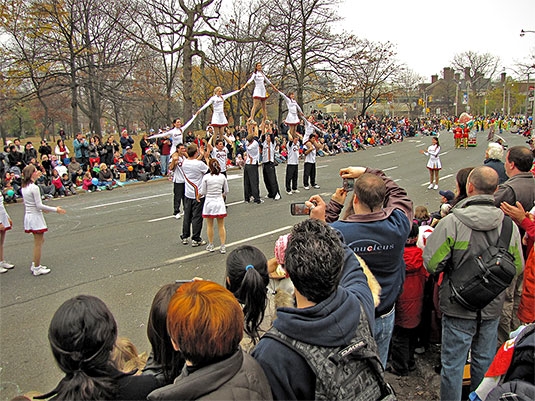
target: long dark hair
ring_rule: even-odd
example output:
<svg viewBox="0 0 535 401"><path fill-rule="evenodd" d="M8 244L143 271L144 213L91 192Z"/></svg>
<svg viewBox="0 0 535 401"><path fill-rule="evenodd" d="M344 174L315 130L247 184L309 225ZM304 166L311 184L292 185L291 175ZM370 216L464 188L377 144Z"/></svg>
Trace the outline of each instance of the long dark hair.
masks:
<svg viewBox="0 0 535 401"><path fill-rule="evenodd" d="M58 365L66 375L51 394L57 394L57 398L61 400L91 400L114 399L118 389L116 378L119 373L112 363L110 358L117 336L117 326L114 317L102 300L93 296L80 295L68 300L60 306L54 315L50 324L48 336L52 351Z"/></svg>
<svg viewBox="0 0 535 401"><path fill-rule="evenodd" d="M464 199L468 197L466 190L467 179L474 167L468 167L459 170L456 176L456 180L458 187L458 192L456 196L451 203L452 207L459 203Z"/></svg>
<svg viewBox="0 0 535 401"><path fill-rule="evenodd" d="M257 248L249 245L245 245L237 248L230 253L226 261L226 272L228 279L226 286L243 306L243 310L245 319L245 331L251 338L255 344L259 338L258 329L264 317L264 313L267 303L267 286L269 282L269 277L267 267L267 260L263 253Z"/></svg>
<svg viewBox="0 0 535 401"><path fill-rule="evenodd" d="M24 187L28 186L31 182L31 178L33 174L36 171L36 167L32 164L28 164L22 171L22 179L21 186Z"/></svg>
<svg viewBox="0 0 535 401"><path fill-rule="evenodd" d="M153 300L149 316L147 331L147 335L152 347L154 361L161 366L163 374L166 384L170 384L180 373L183 367L185 361L180 352L174 350L172 343L167 331L167 312L169 301L181 284L167 284L160 288Z"/></svg>

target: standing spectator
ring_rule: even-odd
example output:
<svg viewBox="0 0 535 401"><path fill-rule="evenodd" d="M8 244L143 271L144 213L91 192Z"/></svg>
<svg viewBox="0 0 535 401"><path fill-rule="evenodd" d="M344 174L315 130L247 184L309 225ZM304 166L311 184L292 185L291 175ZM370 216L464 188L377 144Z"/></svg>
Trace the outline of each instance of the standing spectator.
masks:
<svg viewBox="0 0 535 401"><path fill-rule="evenodd" d="M180 208L181 202L185 209L185 201L184 197L185 191L185 182L184 175L182 170L182 166L183 162L186 158L186 147L182 144L177 145L177 151L173 154L171 162L169 167L173 174L172 178L173 186L173 214L177 220L184 214L180 212Z"/></svg>
<svg viewBox="0 0 535 401"><path fill-rule="evenodd" d="M510 148L506 154L505 169L507 175L509 179L498 187L498 189L494 195L495 205L499 208L503 201L511 205L516 205L516 202L520 202L524 210L531 210L535 204L535 179L533 175L530 171L533 165L534 156L530 149L525 146L516 146ZM506 341L509 337L509 333L517 328L520 323L517 317L518 308L522 291L522 284L523 278L520 276L513 281L506 291L506 295L498 331L498 340L500 344ZM522 250L525 259L528 255L527 250L527 246L523 245ZM525 233L523 228L519 227L521 238Z"/></svg>
<svg viewBox="0 0 535 401"><path fill-rule="evenodd" d="M8 156L8 160L10 168L14 168L15 167L19 169L19 173L21 172L24 167L23 155L22 153L17 151L17 149L15 145L10 145L9 150Z"/></svg>
<svg viewBox="0 0 535 401"><path fill-rule="evenodd" d="M100 140L98 136L94 136L90 138L90 142L88 146L88 155L90 167L91 169L94 167L99 165L100 161L100 151L99 147L101 147Z"/></svg>
<svg viewBox="0 0 535 401"><path fill-rule="evenodd" d="M88 143L81 133L77 133L75 138L73 142L73 146L75 151L75 156L82 166L82 169L85 171L89 165Z"/></svg>
<svg viewBox="0 0 535 401"><path fill-rule="evenodd" d="M120 144L122 149L122 152L123 156L126 152L128 146L132 147L134 144L134 139L129 135L127 130L123 129L121 132Z"/></svg>
<svg viewBox="0 0 535 401"><path fill-rule="evenodd" d="M41 157L41 161L44 155L46 155L48 158L52 153L52 149L50 145L48 144L46 140L42 140L39 149L39 153Z"/></svg>
<svg viewBox="0 0 535 401"><path fill-rule="evenodd" d="M224 196L228 193L228 187L227 178L221 172L219 162L215 159L209 159L208 165L210 173L203 176L197 200L201 194L205 199L202 212L202 217L207 221L207 234L209 242L206 249L209 253L214 251L213 238L214 240L214 219L217 220L218 229L221 246L220 247L220 253L226 253L225 243L226 237L226 233L224 223L224 219L227 215Z"/></svg>
<svg viewBox="0 0 535 401"><path fill-rule="evenodd" d="M145 154L146 149L151 146L151 142L148 138L148 134L146 133L144 133L140 141L141 156L143 157Z"/></svg>
<svg viewBox="0 0 535 401"><path fill-rule="evenodd" d="M469 310L453 299L450 278L462 268L465 261L480 255L483 250L496 243L501 231L505 215L500 209L495 207L493 195L498 185L498 175L491 167L482 166L474 169L468 178L467 189L467 198L456 205L452 212L442 219L428 239L423 254L424 264L429 274L445 273L440 289L440 309L442 313L441 392L441 400L461 400L463 371L469 350L471 351L471 365L470 369L471 391L477 388L490 365L496 351L498 323L505 296L504 291L479 312ZM514 224L508 248L513 253L518 274L522 272L523 262L521 254L521 239L517 228Z"/></svg>
<svg viewBox="0 0 535 401"><path fill-rule="evenodd" d="M295 287L296 308L279 308L271 330L261 338L252 354L264 369L275 399L280 400L349 399L376 400L381 398L383 374L369 324L373 314L373 298L361 265L352 251L342 244L336 231L316 218L306 220L293 227L285 254L285 267ZM341 356L343 349L356 351L354 358ZM317 196L317 208L324 211L325 205ZM365 357L357 351L364 349L370 353ZM343 377L343 383L336 373Z"/></svg>
<svg viewBox="0 0 535 401"><path fill-rule="evenodd" d="M34 148L31 142L27 142L25 145L24 153L23 158L24 164L26 165L30 164L32 159L38 160L37 159L37 152Z"/></svg>
<svg viewBox="0 0 535 401"><path fill-rule="evenodd" d="M204 198L199 196L199 188L202 182L203 177L208 170L208 168L205 163L199 160L199 151L196 144L190 144L187 149L187 159L183 161L182 170L184 176L185 182L184 214L183 227L181 236L182 244L188 245L190 233L192 237L191 245L194 247L205 245L206 241L202 240L201 235L203 221L202 214L204 203Z"/></svg>
<svg viewBox="0 0 535 401"><path fill-rule="evenodd" d="M405 190L399 186L381 171L362 167L355 167L340 170L342 178L355 178L354 190L351 201L353 212L342 220L337 221L343 207L347 193L341 189L336 192L326 210L326 221L341 232L345 243L366 262L381 287L380 305L375 309L374 334L383 367L386 367L387 357L395 319L395 303L402 290L405 274L405 266L403 255L406 240L411 229L413 217L413 206Z"/></svg>
<svg viewBox="0 0 535 401"><path fill-rule="evenodd" d="M170 162L171 152L170 154L171 148L171 140L168 138L158 138L157 142L160 152L160 164L163 176L167 175L170 170L169 166Z"/></svg>
<svg viewBox="0 0 535 401"><path fill-rule="evenodd" d="M500 185L508 179L502 159L504 151L503 147L497 143L489 143L486 152L485 156L484 165L493 168L497 173L499 177L499 183Z"/></svg>
<svg viewBox="0 0 535 401"><path fill-rule="evenodd" d="M170 299L167 316L167 328L175 349L181 351L186 361L186 367L173 383L149 393L148 400L272 400L271 391L265 374L256 361L238 346L243 335L244 318L240 305L232 293L218 284L207 281L195 281L182 285Z"/></svg>
<svg viewBox="0 0 535 401"><path fill-rule="evenodd" d="M22 153L24 153L24 148L21 143L20 140L21 139L16 138L13 143L16 148L17 152Z"/></svg>
<svg viewBox="0 0 535 401"><path fill-rule="evenodd" d="M102 161L108 165L109 166L115 164L114 155L117 152L119 152L120 148L119 144L115 141L113 136L111 134L104 145L105 155Z"/></svg>

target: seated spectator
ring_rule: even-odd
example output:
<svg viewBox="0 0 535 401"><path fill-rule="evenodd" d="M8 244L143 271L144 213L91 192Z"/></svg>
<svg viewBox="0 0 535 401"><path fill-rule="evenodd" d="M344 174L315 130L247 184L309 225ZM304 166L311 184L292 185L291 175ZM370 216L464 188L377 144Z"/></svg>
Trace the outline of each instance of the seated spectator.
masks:
<svg viewBox="0 0 535 401"><path fill-rule="evenodd" d="M56 192L56 189L50 178L45 176L46 175L41 175L35 182L35 183L39 188L42 200L43 199L48 199L53 198Z"/></svg>
<svg viewBox="0 0 535 401"><path fill-rule="evenodd" d="M37 159L37 152L34 148L31 142L27 142L25 145L24 149L23 160L26 166L27 165L31 163L31 159Z"/></svg>
<svg viewBox="0 0 535 401"><path fill-rule="evenodd" d="M295 287L297 308L280 308L271 330L262 337L253 352L253 356L263 368L269 381L275 399L284 400L341 399L340 395L345 399L376 400L386 396L387 390L384 381L382 368L370 327L374 314L373 298L363 270L353 252L341 242L337 232L323 222L314 218L295 225L291 233L285 255L285 267ZM341 356L341 350L350 350L354 357ZM321 209L326 208L324 204L316 206ZM360 353L365 349L367 354Z"/></svg>
<svg viewBox="0 0 535 401"><path fill-rule="evenodd" d="M18 167L22 172L22 170L25 166L23 159L23 155L21 152L17 151L17 149L15 145L10 145L9 150L8 156L8 160L10 167Z"/></svg>
<svg viewBox="0 0 535 401"><path fill-rule="evenodd" d="M145 366L147 359L146 353L139 355L137 349L130 339L123 337L118 337L112 352L111 359L116 368L122 372L127 373L135 371L135 375L141 375L141 369Z"/></svg>
<svg viewBox="0 0 535 401"><path fill-rule="evenodd" d="M239 348L239 344L242 338L244 321L242 309L233 294L216 283L206 281L193 281L182 285L171 298L168 309L167 326L174 348L181 351L186 360L186 365L181 375L176 378L173 384L158 389L149 394L148 400L194 400L201 399L224 400L272 400L271 391L265 375L258 363L250 356Z"/></svg>
<svg viewBox="0 0 535 401"><path fill-rule="evenodd" d="M152 347L151 352L142 373L144 375L153 375L158 382L160 386L168 385L172 383L175 378L179 376L185 362L180 352L174 349L167 330L167 312L169 301L181 284L175 283L162 286L155 296L152 303L147 328L147 335Z"/></svg>
<svg viewBox="0 0 535 401"><path fill-rule="evenodd" d="M65 195L69 196L70 195L76 195L76 191L75 186L71 179L69 178L69 174L66 173L62 176L61 181L65 190Z"/></svg>
<svg viewBox="0 0 535 401"><path fill-rule="evenodd" d="M154 176L159 175L161 174L160 167L160 162L153 154L152 149L151 147L147 147L145 151L145 155L143 157L143 167L145 171L150 175L148 176Z"/></svg>
<svg viewBox="0 0 535 401"><path fill-rule="evenodd" d="M99 185L106 186L107 189L112 189L115 183L112 171L109 169L105 163L101 163L99 168L98 179L99 181Z"/></svg>
<svg viewBox="0 0 535 401"><path fill-rule="evenodd" d="M70 299L63 303L55 313L50 324L48 335L53 355L60 369L64 372L65 376L51 392L40 397L42 399L54 396L53 400L145 400L148 394L157 387L156 381L151 376L134 376L128 373L120 372L114 365L111 359L111 354L117 339L117 325L113 316L105 304L99 299L93 296L81 295Z"/></svg>
<svg viewBox="0 0 535 401"><path fill-rule="evenodd" d="M427 208L424 206L418 206L415 208L414 217L414 222L415 222L420 226L430 225L432 221L432 219Z"/></svg>
<svg viewBox="0 0 535 401"><path fill-rule="evenodd" d="M50 145L48 144L46 140L42 140L38 151L41 156L41 161L43 161L43 156L45 156L46 155L49 159L49 157L52 153L52 149Z"/></svg>
<svg viewBox="0 0 535 401"><path fill-rule="evenodd" d="M68 170L66 166L61 162L58 162L54 169L57 170L60 176L60 177L64 174L68 172Z"/></svg>
<svg viewBox="0 0 535 401"><path fill-rule="evenodd" d="M81 184L77 183L82 179L83 175L83 172L81 164L79 163L75 157L72 157L68 166L68 173L72 181L78 186Z"/></svg>
<svg viewBox="0 0 535 401"><path fill-rule="evenodd" d="M83 182L82 189L86 190L88 192L92 192L98 190L97 186L93 183L93 178L90 171L89 170L84 174L83 178Z"/></svg>
<svg viewBox="0 0 535 401"><path fill-rule="evenodd" d="M52 183L56 189L55 192L57 196L64 197L65 195L65 189L63 185L61 180L61 176L59 174L57 169L53 169Z"/></svg>

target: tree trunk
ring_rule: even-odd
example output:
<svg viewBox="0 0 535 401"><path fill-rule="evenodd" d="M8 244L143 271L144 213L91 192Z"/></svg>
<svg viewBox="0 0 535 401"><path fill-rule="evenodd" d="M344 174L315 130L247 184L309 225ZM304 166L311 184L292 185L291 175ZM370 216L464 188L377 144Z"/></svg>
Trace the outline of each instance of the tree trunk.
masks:
<svg viewBox="0 0 535 401"><path fill-rule="evenodd" d="M191 46L192 41L187 38L184 45L183 60L183 79L182 77L183 87L184 104L183 111L183 118L188 121L192 114L193 105L192 96L192 66L193 52Z"/></svg>

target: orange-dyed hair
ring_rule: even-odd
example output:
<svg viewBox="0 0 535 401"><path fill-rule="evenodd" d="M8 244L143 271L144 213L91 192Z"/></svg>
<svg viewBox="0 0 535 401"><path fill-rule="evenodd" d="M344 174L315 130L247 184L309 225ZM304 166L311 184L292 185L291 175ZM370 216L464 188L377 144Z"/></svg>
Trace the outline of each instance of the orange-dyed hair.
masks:
<svg viewBox="0 0 535 401"><path fill-rule="evenodd" d="M232 293L220 285L209 281L196 281L189 283L183 284L172 297L169 303L167 315L167 331L186 359L195 365L208 364L212 361L235 352L243 336L244 322L242 309Z"/></svg>

